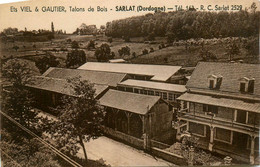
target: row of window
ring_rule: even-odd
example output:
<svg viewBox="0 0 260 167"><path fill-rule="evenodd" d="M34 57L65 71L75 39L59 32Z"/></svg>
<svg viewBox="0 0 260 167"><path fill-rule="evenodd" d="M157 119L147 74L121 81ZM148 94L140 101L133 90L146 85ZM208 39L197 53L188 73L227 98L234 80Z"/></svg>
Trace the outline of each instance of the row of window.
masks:
<svg viewBox="0 0 260 167"><path fill-rule="evenodd" d="M118 87L119 90L123 91L132 92L140 94L150 95L155 96L160 96L162 99L171 101L175 101L178 96L178 95L168 92L153 91L153 90L140 89L127 87Z"/></svg>
<svg viewBox="0 0 260 167"><path fill-rule="evenodd" d="M238 145L242 148L250 149L251 147L251 140L249 135L233 131L227 129L217 128L218 127L214 128L214 134L213 136L214 140L219 141L225 143L231 144ZM209 126L204 125L191 122L189 122L188 131L193 134L197 136L204 137L210 137L210 130ZM257 151L259 151L259 137L256 137L255 140L255 144L254 149Z"/></svg>
<svg viewBox="0 0 260 167"><path fill-rule="evenodd" d="M190 102L189 105L189 112L203 113L207 115L211 115L216 117L228 120L232 120L238 123L253 125L259 125L260 121L260 114L243 110L237 110L229 108L215 106L211 105L194 103ZM236 111L236 115L235 113ZM185 105L184 106L185 108Z"/></svg>
<svg viewBox="0 0 260 167"><path fill-rule="evenodd" d="M214 136L213 136L215 140L231 144L232 142L232 131L224 129L219 128L215 128L214 131ZM206 127L205 125L189 122L189 130L191 133L201 137L206 137L207 133Z"/></svg>

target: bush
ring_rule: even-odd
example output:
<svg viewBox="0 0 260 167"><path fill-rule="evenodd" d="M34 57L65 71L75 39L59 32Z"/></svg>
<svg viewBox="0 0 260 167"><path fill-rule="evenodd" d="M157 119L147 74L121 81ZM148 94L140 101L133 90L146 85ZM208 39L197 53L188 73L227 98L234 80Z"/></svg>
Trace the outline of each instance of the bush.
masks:
<svg viewBox="0 0 260 167"><path fill-rule="evenodd" d="M79 45L77 41L73 41L71 44L71 47L75 49L79 48Z"/></svg>
<svg viewBox="0 0 260 167"><path fill-rule="evenodd" d="M87 47L89 49L93 48L94 49L96 44L95 43L93 40L90 40Z"/></svg>
<svg viewBox="0 0 260 167"><path fill-rule="evenodd" d="M142 52L144 56L145 55L148 54L148 50L146 49L145 48Z"/></svg>
<svg viewBox="0 0 260 167"><path fill-rule="evenodd" d="M128 55L129 57L130 53L130 48L127 46L123 47L122 48L118 50L119 56L123 56Z"/></svg>
<svg viewBox="0 0 260 167"><path fill-rule="evenodd" d="M76 68L84 64L85 62L86 64L86 55L84 51L82 50L75 49L77 50L72 50L74 51L70 52L67 54L66 65L67 68Z"/></svg>
<svg viewBox="0 0 260 167"><path fill-rule="evenodd" d="M113 38L111 37L109 37L108 40L109 43L112 43L113 42Z"/></svg>
<svg viewBox="0 0 260 167"><path fill-rule="evenodd" d="M130 42L130 37L128 36L124 36L121 38L123 38L125 42Z"/></svg>
<svg viewBox="0 0 260 167"><path fill-rule="evenodd" d="M135 59L136 56L136 52L133 52L132 55Z"/></svg>

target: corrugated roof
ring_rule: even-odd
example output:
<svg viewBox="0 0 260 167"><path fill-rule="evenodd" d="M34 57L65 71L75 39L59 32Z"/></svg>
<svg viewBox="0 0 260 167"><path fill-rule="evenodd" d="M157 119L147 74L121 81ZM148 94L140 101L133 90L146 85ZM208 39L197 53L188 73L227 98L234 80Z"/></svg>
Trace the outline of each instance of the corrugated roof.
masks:
<svg viewBox="0 0 260 167"><path fill-rule="evenodd" d="M83 80L88 80L92 83L101 84L107 85L115 87L116 87L118 82L119 84L125 78L127 74L123 73L106 72L87 70L72 69L60 68L54 68L50 67L43 75L44 76L54 78L66 79L80 76Z"/></svg>
<svg viewBox="0 0 260 167"><path fill-rule="evenodd" d="M186 91L186 89L184 85L172 84L166 83L154 82L150 81L146 81L138 80L129 79L127 80L122 82L117 85L121 85L128 86L135 87L133 86L138 87L147 88L163 90L167 91L180 92L182 93Z"/></svg>
<svg viewBox="0 0 260 167"><path fill-rule="evenodd" d="M142 75L152 76L151 80L164 81L168 80L171 76L175 74L181 67L182 66L177 66L157 65L152 65L136 64L116 63L102 63L92 62L88 62L78 68L79 69L89 70L102 71L115 72L131 74Z"/></svg>
<svg viewBox="0 0 260 167"><path fill-rule="evenodd" d="M46 90L62 94L67 95L75 96L74 91L69 85L65 79L49 78L51 77L36 76L38 77L33 77L31 83L26 86L30 87L35 88L43 90ZM99 95L101 93L107 89L109 88L107 87L109 86L105 85L94 84L94 88L96 91L96 95L95 97Z"/></svg>
<svg viewBox="0 0 260 167"><path fill-rule="evenodd" d="M213 75L219 76L218 75L222 76L222 83L221 83L219 91L228 92L233 92L240 93L239 91L239 87L240 79L245 77L250 78L254 78L255 80L254 91L254 95L260 95L260 65L258 64L252 64L232 63L228 63L208 62L199 62L191 76L190 80L187 83L187 88L209 89L208 76Z"/></svg>
<svg viewBox="0 0 260 167"><path fill-rule="evenodd" d="M186 93L177 98L177 100L181 100L186 101L199 103L204 104L219 106L236 109L250 111L260 113L260 103L251 103L245 102L241 100L237 100L224 98L215 98L210 96L194 94L188 93Z"/></svg>
<svg viewBox="0 0 260 167"><path fill-rule="evenodd" d="M156 96L141 95L141 94L132 93L120 91L109 89L100 99L100 104L104 106L110 107L118 109L135 113L143 115L147 113L150 109L152 107L159 101L160 97Z"/></svg>

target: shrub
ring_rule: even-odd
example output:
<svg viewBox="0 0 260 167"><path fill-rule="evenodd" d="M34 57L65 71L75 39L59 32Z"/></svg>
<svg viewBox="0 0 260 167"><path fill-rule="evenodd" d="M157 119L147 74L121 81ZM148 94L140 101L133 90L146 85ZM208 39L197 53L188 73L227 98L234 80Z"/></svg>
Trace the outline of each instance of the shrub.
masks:
<svg viewBox="0 0 260 167"><path fill-rule="evenodd" d="M145 55L148 54L148 50L146 49L145 48L142 52L144 56Z"/></svg>

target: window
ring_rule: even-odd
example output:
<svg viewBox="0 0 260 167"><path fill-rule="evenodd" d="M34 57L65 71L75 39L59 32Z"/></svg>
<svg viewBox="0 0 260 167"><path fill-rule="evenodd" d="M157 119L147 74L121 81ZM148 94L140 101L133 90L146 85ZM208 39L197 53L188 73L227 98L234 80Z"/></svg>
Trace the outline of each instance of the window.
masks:
<svg viewBox="0 0 260 167"><path fill-rule="evenodd" d="M155 96L161 96L158 94L160 93L156 91L155 94Z"/></svg>
<svg viewBox="0 0 260 167"><path fill-rule="evenodd" d="M143 91L146 96L148 94L147 90L145 90Z"/></svg>
<svg viewBox="0 0 260 167"><path fill-rule="evenodd" d="M209 105L208 107L208 111L212 113L217 114L218 112L218 107L216 106Z"/></svg>
<svg viewBox="0 0 260 167"><path fill-rule="evenodd" d="M247 112L243 110L237 110L237 118L236 122L245 124L246 122Z"/></svg>
<svg viewBox="0 0 260 167"><path fill-rule="evenodd" d="M217 78L216 89L220 89L220 88L222 81L222 77L219 77Z"/></svg>
<svg viewBox="0 0 260 167"><path fill-rule="evenodd" d="M240 92L245 92L246 83L242 82L240 84Z"/></svg>
<svg viewBox="0 0 260 167"><path fill-rule="evenodd" d="M144 90L141 89L140 92L140 94L144 94Z"/></svg>
<svg viewBox="0 0 260 167"><path fill-rule="evenodd" d="M154 95L154 91L148 90L148 95Z"/></svg>
<svg viewBox="0 0 260 167"><path fill-rule="evenodd" d="M216 140L226 143L233 144L231 143L232 137L232 132L229 130L219 128L215 128L215 140Z"/></svg>
<svg viewBox="0 0 260 167"><path fill-rule="evenodd" d="M167 100L167 93L164 92L162 93L163 97L162 98L166 100Z"/></svg>
<svg viewBox="0 0 260 167"><path fill-rule="evenodd" d="M206 136L205 131L206 130L204 125L195 123L189 122L189 132L195 135L201 136L204 137Z"/></svg>
<svg viewBox="0 0 260 167"><path fill-rule="evenodd" d="M254 91L254 80L249 80L248 87L248 91L249 93L253 93Z"/></svg>
<svg viewBox="0 0 260 167"><path fill-rule="evenodd" d="M205 112L214 113L212 114L217 114L218 112L218 107L216 106L203 104L203 111Z"/></svg>
<svg viewBox="0 0 260 167"><path fill-rule="evenodd" d="M203 110L204 112L208 112L208 105L204 104L203 105Z"/></svg>
<svg viewBox="0 0 260 167"><path fill-rule="evenodd" d="M168 98L171 102L173 99L174 98L172 93L168 93Z"/></svg>
<svg viewBox="0 0 260 167"><path fill-rule="evenodd" d="M219 75L211 75L209 76L208 77L208 81L210 90L211 89L220 89L221 83L222 83L222 79L223 77Z"/></svg>
<svg viewBox="0 0 260 167"><path fill-rule="evenodd" d="M129 92L133 92L133 88L126 87L126 91Z"/></svg>
<svg viewBox="0 0 260 167"><path fill-rule="evenodd" d="M240 81L239 84L239 89L241 93L247 93L245 92L250 93L254 93L254 91L255 79L253 78L250 79L246 77L244 77L239 80Z"/></svg>
<svg viewBox="0 0 260 167"><path fill-rule="evenodd" d="M125 91L125 87L120 86L119 85L118 90L123 91Z"/></svg>
<svg viewBox="0 0 260 167"><path fill-rule="evenodd" d="M139 93L139 89L134 88L134 93Z"/></svg>
<svg viewBox="0 0 260 167"><path fill-rule="evenodd" d="M214 88L214 80L210 80L209 83L209 88L212 89Z"/></svg>

